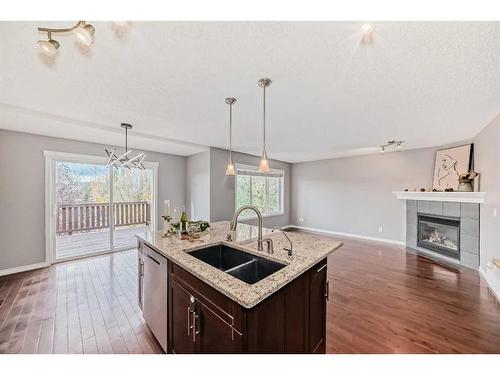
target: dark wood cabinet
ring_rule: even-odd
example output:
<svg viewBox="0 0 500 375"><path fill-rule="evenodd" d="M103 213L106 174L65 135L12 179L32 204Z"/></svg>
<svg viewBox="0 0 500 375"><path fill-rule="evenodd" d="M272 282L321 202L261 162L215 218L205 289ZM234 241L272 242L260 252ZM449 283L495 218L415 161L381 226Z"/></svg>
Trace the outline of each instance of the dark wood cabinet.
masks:
<svg viewBox="0 0 500 375"><path fill-rule="evenodd" d="M195 326L196 352L203 353L243 353L243 335L239 333L221 317L214 311L199 301L196 301L196 309L194 319Z"/></svg>
<svg viewBox="0 0 500 375"><path fill-rule="evenodd" d="M168 276L168 345L168 352L181 354L202 353L326 353L326 303L328 296L327 261L326 258L255 306L249 309L243 307L173 262L168 262L167 270Z"/></svg>
<svg viewBox="0 0 500 375"><path fill-rule="evenodd" d="M287 287L285 293L285 344L285 352L290 354L297 353L305 353L309 352L309 327L310 313L309 309L310 303L310 272L306 272L305 274L291 282Z"/></svg>
<svg viewBox="0 0 500 375"><path fill-rule="evenodd" d="M326 347L326 303L328 296L328 290L329 286L327 278L327 266L326 259L318 265L312 268L309 272L310 276L309 293L309 314L311 318L309 321L309 352L314 353L325 353Z"/></svg>
<svg viewBox="0 0 500 375"><path fill-rule="evenodd" d="M193 330L193 313L195 310L195 298L174 280L171 283L169 303L169 319L170 333L169 338L170 344L170 348L173 353L184 354L191 354L196 352L194 335Z"/></svg>
<svg viewBox="0 0 500 375"><path fill-rule="evenodd" d="M170 291L170 347L172 353L325 353L327 279L326 258L318 264L279 290L251 309L246 309L175 264L169 265Z"/></svg>
<svg viewBox="0 0 500 375"><path fill-rule="evenodd" d="M172 298L171 321L172 328L171 339L171 351L178 354L201 353L241 353L243 348L243 343L242 334L236 331L224 318L220 316L220 312L216 312L196 298L190 293L174 279L171 289Z"/></svg>

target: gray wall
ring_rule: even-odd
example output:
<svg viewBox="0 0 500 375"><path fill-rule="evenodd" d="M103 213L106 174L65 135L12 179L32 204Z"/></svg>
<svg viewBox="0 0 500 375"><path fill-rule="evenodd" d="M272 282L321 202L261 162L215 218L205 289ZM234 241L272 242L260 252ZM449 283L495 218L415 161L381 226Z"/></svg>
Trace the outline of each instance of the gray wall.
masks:
<svg viewBox="0 0 500 375"><path fill-rule="evenodd" d="M225 175L226 168L229 155L229 151L216 148L210 148L210 168L211 172L210 185L210 221L230 220L235 212L235 177ZM290 223L291 176L291 165L288 163L270 160L271 168L284 170L284 215L269 217L264 219L264 227L284 226ZM233 152L233 162L236 163L258 166L260 158L255 156L236 152Z"/></svg>
<svg viewBox="0 0 500 375"><path fill-rule="evenodd" d="M186 168L186 207L189 218L193 220L210 220L210 151L206 151L201 153L195 154L187 157Z"/></svg>
<svg viewBox="0 0 500 375"><path fill-rule="evenodd" d="M301 226L400 241L404 241L404 203L396 199L391 191L432 185L435 148L292 164L272 160L271 166L285 171L284 215L263 219L266 227L293 224ZM86 154L103 156L103 145L0 130L0 238L0 270L44 261L45 249L44 208L44 165L43 150ZM231 220L235 207L234 177L224 175L229 151L213 148L209 151L187 157L147 152L147 160L159 162L159 204L169 198L176 209L185 204L191 219ZM500 117L498 117L475 138L475 165L481 176L481 191L487 192L487 201L481 208L481 266L483 270L493 257L500 257L500 217L493 215L495 209L500 212L500 158L495 158L500 142ZM259 157L234 152L234 163L258 165Z"/></svg>
<svg viewBox="0 0 500 375"><path fill-rule="evenodd" d="M8 268L32 264L45 261L45 225L44 207L45 203L44 180L44 163L43 150L103 156L105 150L103 145L1 130L0 132L0 270ZM147 160L159 162L158 198L160 203L166 199L170 199L175 208L185 203L185 178L186 162L185 157L151 152L147 151ZM160 216L162 210L158 210ZM158 220L160 226L162 221Z"/></svg>
<svg viewBox="0 0 500 375"><path fill-rule="evenodd" d="M294 225L398 241L404 241L405 208L404 201L398 201L392 192L407 188L431 187L432 183L435 154L435 148L353 157L333 159L292 164L292 202L291 221ZM378 231L382 226L382 232Z"/></svg>
<svg viewBox="0 0 500 375"><path fill-rule="evenodd" d="M500 258L500 159L499 155L500 139L500 114L486 127L479 133L475 140L475 169L481 173L480 178L480 190L486 193L485 203L481 205L480 212L480 266L483 271L487 272L487 264L494 258ZM491 274L494 281L492 286L500 296L500 271L496 271Z"/></svg>

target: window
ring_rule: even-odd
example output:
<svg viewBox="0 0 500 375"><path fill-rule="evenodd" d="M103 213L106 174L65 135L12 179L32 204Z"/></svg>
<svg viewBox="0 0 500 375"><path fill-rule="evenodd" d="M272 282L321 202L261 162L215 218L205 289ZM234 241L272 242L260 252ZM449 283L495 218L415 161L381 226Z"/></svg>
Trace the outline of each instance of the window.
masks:
<svg viewBox="0 0 500 375"><path fill-rule="evenodd" d="M267 174L260 173L256 167L236 164L236 181L235 185L236 193L236 209L244 205L250 204L256 206L261 212L263 216L270 216L283 214L283 189L284 171L278 170L272 170ZM248 218L255 215L249 210L242 213L242 217Z"/></svg>

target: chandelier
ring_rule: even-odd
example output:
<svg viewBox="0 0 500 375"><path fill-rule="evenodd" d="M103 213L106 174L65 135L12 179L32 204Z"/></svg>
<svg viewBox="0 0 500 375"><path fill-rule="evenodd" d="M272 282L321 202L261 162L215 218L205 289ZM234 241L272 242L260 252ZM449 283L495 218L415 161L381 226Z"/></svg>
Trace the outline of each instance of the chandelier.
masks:
<svg viewBox="0 0 500 375"><path fill-rule="evenodd" d="M132 128L132 125L126 123L122 123L121 127L125 129L125 152L121 156L117 156L114 147L110 152L107 148L105 151L107 153L108 157L107 167L115 166L117 169L119 166L129 168L133 167L138 168L144 170L145 168L142 163L146 155L142 152L134 156L131 155L132 151L128 149L128 130Z"/></svg>

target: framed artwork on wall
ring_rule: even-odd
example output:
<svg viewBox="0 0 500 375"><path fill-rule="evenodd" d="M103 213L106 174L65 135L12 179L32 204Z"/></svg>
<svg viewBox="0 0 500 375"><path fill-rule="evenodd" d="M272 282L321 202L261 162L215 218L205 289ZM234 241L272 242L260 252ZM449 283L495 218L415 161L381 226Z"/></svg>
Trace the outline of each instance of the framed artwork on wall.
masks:
<svg viewBox="0 0 500 375"><path fill-rule="evenodd" d="M473 168L473 144L468 144L464 145L440 150L436 151L433 185L433 189L440 191L444 191L446 189L452 188L456 191L458 188L458 178L460 174L470 172Z"/></svg>

